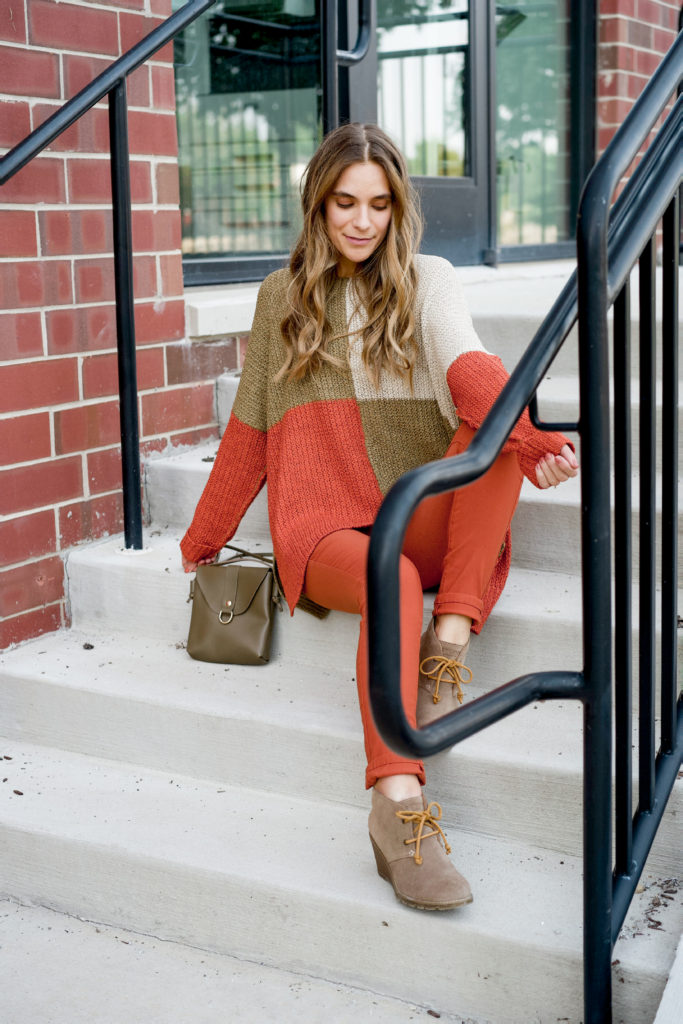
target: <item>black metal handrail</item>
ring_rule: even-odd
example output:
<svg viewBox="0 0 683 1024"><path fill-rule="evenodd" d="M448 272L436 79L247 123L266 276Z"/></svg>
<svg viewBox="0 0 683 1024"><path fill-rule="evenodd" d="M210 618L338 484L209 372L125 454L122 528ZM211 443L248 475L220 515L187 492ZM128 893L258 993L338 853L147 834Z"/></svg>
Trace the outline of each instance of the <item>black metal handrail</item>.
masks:
<svg viewBox="0 0 683 1024"><path fill-rule="evenodd" d="M142 513L134 308L130 178L126 89L126 78L183 29L215 4L216 0L191 0L111 65L12 149L0 158L0 187L4 184L104 97L108 96L111 171L117 342L120 412L124 529L126 548L142 548Z"/></svg>
<svg viewBox="0 0 683 1024"><path fill-rule="evenodd" d="M562 291L465 453L420 467L403 476L387 495L372 531L368 562L370 695L377 727L389 746L409 756L435 754L536 699L579 698L584 706L584 1017L586 1024L611 1022L611 954L683 756L683 698L676 697L677 428L677 329L679 225L678 194L683 168L680 140L683 111L680 98L610 212L615 188L683 78L683 38L680 34L591 174L580 202L577 240L578 270ZM510 682L419 731L409 724L400 695L399 559L408 522L423 498L459 488L479 478L491 467L523 411L532 402L541 381L578 317L579 326L580 420L561 427L578 431L582 440L582 514L583 672L537 671ZM641 254L641 429L640 742L640 804L632 818L630 801L631 743L630 657L631 631L630 365L628 361L628 279ZM663 418L662 487L662 722L659 753L654 750L654 369L654 232L664 216ZM620 659L616 716L617 785L616 864L613 876L611 837L612 737L612 636L609 411L608 307L615 302L615 419L625 457L617 450L615 462L620 509L615 513L620 627L616 641Z"/></svg>

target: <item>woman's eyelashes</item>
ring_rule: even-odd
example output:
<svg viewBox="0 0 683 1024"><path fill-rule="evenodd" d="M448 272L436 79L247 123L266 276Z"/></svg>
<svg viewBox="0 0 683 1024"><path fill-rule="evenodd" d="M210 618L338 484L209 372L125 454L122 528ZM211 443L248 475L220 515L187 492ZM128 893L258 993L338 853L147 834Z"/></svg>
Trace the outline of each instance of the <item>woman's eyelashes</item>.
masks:
<svg viewBox="0 0 683 1024"><path fill-rule="evenodd" d="M391 204L388 202L381 202L383 203L372 204L372 209L380 212L389 209ZM352 209L355 204L352 202L336 200L336 204L338 208L346 210L347 209Z"/></svg>

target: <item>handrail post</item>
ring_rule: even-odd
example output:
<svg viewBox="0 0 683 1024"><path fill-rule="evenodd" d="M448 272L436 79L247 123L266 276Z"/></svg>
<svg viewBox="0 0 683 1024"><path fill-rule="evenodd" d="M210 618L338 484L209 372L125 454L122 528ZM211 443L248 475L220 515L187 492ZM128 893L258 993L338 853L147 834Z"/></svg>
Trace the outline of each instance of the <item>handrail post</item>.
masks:
<svg viewBox="0 0 683 1024"><path fill-rule="evenodd" d="M610 433L608 389L609 373L607 313L607 207L594 175L584 191L577 224L577 260L581 437L589 442L582 447L582 580L585 672L587 695L584 705L583 849L584 853L584 1016L586 1024L608 1024L611 1020L611 957L612 875L611 798L612 742L611 699L612 677L611 610Z"/></svg>
<svg viewBox="0 0 683 1024"><path fill-rule="evenodd" d="M123 77L109 92L109 124L111 155L112 203L115 287L116 295L116 324L118 343L118 365L120 408L124 528L125 548L142 549L142 516L137 389L132 247L131 199L126 90L126 81Z"/></svg>

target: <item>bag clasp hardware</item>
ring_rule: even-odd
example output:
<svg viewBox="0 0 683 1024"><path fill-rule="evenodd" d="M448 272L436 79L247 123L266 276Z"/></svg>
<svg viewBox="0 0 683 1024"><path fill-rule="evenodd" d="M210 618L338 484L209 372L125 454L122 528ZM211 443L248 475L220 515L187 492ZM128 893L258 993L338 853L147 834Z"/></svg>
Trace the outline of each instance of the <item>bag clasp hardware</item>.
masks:
<svg viewBox="0 0 683 1024"><path fill-rule="evenodd" d="M230 610L221 609L218 614L219 621L223 624L229 624L233 620L234 616L234 611L232 607L233 603L232 600L227 600L225 603L226 608ZM226 618L222 616L230 616Z"/></svg>

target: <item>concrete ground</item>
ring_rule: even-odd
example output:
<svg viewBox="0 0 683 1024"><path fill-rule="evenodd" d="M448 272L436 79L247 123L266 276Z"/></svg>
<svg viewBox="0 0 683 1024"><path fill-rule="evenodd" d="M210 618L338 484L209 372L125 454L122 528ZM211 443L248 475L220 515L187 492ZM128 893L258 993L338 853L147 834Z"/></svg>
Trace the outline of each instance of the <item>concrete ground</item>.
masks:
<svg viewBox="0 0 683 1024"><path fill-rule="evenodd" d="M302 1020L309 1024L424 1024L439 1018L443 1024L483 1024L451 1015L439 1007L419 1006L368 992L118 929L80 920L39 907L24 907L8 899L0 902L0 1018L4 1024L285 1024Z"/></svg>

